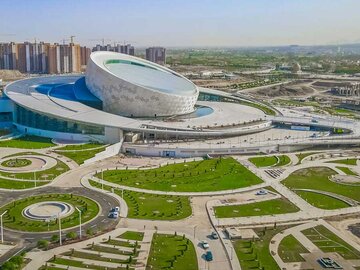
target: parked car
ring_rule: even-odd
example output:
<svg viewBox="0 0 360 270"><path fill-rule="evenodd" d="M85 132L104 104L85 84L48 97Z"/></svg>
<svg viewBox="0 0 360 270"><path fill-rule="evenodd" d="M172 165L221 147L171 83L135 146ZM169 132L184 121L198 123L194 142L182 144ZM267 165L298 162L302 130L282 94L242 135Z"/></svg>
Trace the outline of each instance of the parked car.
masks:
<svg viewBox="0 0 360 270"><path fill-rule="evenodd" d="M110 212L108 216L110 218L117 219L119 217L119 213L117 212Z"/></svg>
<svg viewBox="0 0 360 270"><path fill-rule="evenodd" d="M120 209L119 207L113 207L115 208L111 208L110 212L112 213L115 212L119 213Z"/></svg>
<svg viewBox="0 0 360 270"><path fill-rule="evenodd" d="M219 239L219 237L217 233L218 232L213 231L211 234L211 237L214 239Z"/></svg>
<svg viewBox="0 0 360 270"><path fill-rule="evenodd" d="M207 251L205 255L206 262L207 261L212 261L213 260L213 256L211 251Z"/></svg>
<svg viewBox="0 0 360 270"><path fill-rule="evenodd" d="M209 245L207 241L203 240L202 242L201 240L201 244L204 249L208 249L209 247Z"/></svg>

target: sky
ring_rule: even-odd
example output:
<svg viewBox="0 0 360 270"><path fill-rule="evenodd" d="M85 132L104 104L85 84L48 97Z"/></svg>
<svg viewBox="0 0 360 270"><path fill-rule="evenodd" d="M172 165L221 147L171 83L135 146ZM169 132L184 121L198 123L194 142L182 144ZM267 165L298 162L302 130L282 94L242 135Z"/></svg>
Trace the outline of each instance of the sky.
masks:
<svg viewBox="0 0 360 270"><path fill-rule="evenodd" d="M91 46L102 42L101 39L105 39L105 43L131 43L136 47L151 46L180 47L220 47L271 46L296 44L301 45L322 45L350 43L360 42L360 0L354 0L125 0L0 0L0 42L14 41L18 42L38 40L49 42L61 42L74 34L76 43Z"/></svg>

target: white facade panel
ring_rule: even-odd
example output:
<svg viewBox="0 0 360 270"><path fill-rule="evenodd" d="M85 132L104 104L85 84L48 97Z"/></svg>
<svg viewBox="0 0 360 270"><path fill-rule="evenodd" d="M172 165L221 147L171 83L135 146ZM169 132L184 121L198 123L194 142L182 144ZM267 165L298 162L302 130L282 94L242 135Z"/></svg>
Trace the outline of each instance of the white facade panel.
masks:
<svg viewBox="0 0 360 270"><path fill-rule="evenodd" d="M189 82L194 90L190 95L188 90L186 94L178 93L169 93L140 85L125 80L107 70L103 63L110 59L118 59L126 61L134 61L135 64L144 65L143 69L151 68L155 68L159 65L153 63L149 64L147 61L134 57L117 53L102 52L92 53L87 67L86 76L86 84L90 91L103 102L103 109L107 112L119 115L139 117L146 117L165 116L178 115L190 113L194 111L194 107L198 97L199 92L196 86L194 85L184 77L160 66L162 72L166 72L168 76L176 76L177 79L183 79L185 87L189 87ZM138 77L142 77L142 73L139 73Z"/></svg>

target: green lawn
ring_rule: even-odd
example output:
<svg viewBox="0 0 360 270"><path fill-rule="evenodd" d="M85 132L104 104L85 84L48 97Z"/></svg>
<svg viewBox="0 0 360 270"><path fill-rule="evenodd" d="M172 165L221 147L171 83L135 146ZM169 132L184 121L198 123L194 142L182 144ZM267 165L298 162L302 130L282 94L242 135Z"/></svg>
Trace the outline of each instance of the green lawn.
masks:
<svg viewBox="0 0 360 270"><path fill-rule="evenodd" d="M30 160L23 158L14 158L2 162L1 165L1 166L11 168L16 168L23 167L31 165L32 162Z"/></svg>
<svg viewBox="0 0 360 270"><path fill-rule="evenodd" d="M264 228L253 228L260 238L261 239L253 241L251 240L236 240L232 241L237 256L241 266L242 270L263 269L279 270L280 269L275 261L271 255L269 249L269 245L271 240L276 234L281 232L284 228L277 227L276 229L269 229L264 230Z"/></svg>
<svg viewBox="0 0 360 270"><path fill-rule="evenodd" d="M337 209L349 207L350 206L346 203L342 201L332 197L325 195L307 191L295 191L297 195L298 195L310 204L315 207L322 209L332 210L333 209Z"/></svg>
<svg viewBox="0 0 360 270"><path fill-rule="evenodd" d="M287 155L281 155L279 156L265 156L249 158L249 161L253 163L256 167L260 168L264 167L275 166L277 167L282 166L289 164L291 160L290 159Z"/></svg>
<svg viewBox="0 0 360 270"><path fill-rule="evenodd" d="M34 180L34 177L39 180L52 180L56 178L56 177L69 170L69 167L63 162L57 159L57 164L53 167L46 170L41 171L37 171L34 175L34 172L21 173L15 172L0 172L0 176L3 176L13 178L23 179ZM36 154L40 156L42 155L40 154Z"/></svg>
<svg viewBox="0 0 360 270"><path fill-rule="evenodd" d="M341 159L333 161L329 161L326 163L336 163L340 164L353 165L357 165L357 159L355 158L349 158L351 159L347 158L349 159Z"/></svg>
<svg viewBox="0 0 360 270"><path fill-rule="evenodd" d="M104 146L104 144L96 143L85 143L85 144L67 145L63 147L55 149L58 151L65 150L72 150L70 151L79 150L86 150L96 148L100 148L98 147Z"/></svg>
<svg viewBox="0 0 360 270"><path fill-rule="evenodd" d="M48 231L48 227L50 231L58 230L58 224L57 219L48 223L41 221L34 220L26 218L22 213L23 209L30 205L43 201L59 201L66 202L82 210L82 222L86 222L94 218L99 213L99 207L96 202L88 198L82 196L70 194L48 194L44 195L38 195L14 201L0 208L0 214L7 210L9 211L4 216L4 226L8 228L21 231L37 232ZM77 211L75 211L70 215L62 219L61 218L62 229L78 226L79 219L79 215Z"/></svg>
<svg viewBox="0 0 360 270"><path fill-rule="evenodd" d="M160 168L145 170L109 170L104 172L104 179L110 182L122 185L146 189L166 191L193 192L213 191L235 189L262 183L261 179L235 160L232 158L217 158L206 160L175 164L168 165ZM95 175L101 179L101 172Z"/></svg>
<svg viewBox="0 0 360 270"><path fill-rule="evenodd" d="M62 151L57 149L56 152L56 153L64 156L71 159L77 163L79 165L84 163L84 161L93 157L98 153L99 153L105 150L106 146L95 149L87 149L79 151Z"/></svg>
<svg viewBox="0 0 360 270"><path fill-rule="evenodd" d="M325 227L320 225L313 228L307 229L301 232L315 244L318 248L324 252L336 252L340 255L347 260L360 260L360 252L358 251L341 238L330 231Z"/></svg>
<svg viewBox="0 0 360 270"><path fill-rule="evenodd" d="M300 164L302 160L308 156L315 154L317 152L311 152L307 153L300 153L295 155L297 156L299 161L298 162L297 164Z"/></svg>
<svg viewBox="0 0 360 270"><path fill-rule="evenodd" d="M154 234L146 267L146 270L170 269L177 270L197 270L198 268L197 258L194 246L192 242L185 238L181 236L177 236L165 234ZM216 260L220 260L223 258L213 258Z"/></svg>
<svg viewBox="0 0 360 270"><path fill-rule="evenodd" d="M279 245L278 249L278 253L280 257L283 261L287 263L292 262L300 262L305 261L301 255L299 254L309 253L309 251L291 234L283 238Z"/></svg>
<svg viewBox="0 0 360 270"><path fill-rule="evenodd" d="M348 167L344 167L336 166L336 168L342 171L347 175L349 175L356 176L357 174L349 168Z"/></svg>
<svg viewBox="0 0 360 270"><path fill-rule="evenodd" d="M7 189L26 189L35 187L35 183L32 181L19 181L6 179L0 178L0 188ZM50 182L48 181L40 181L42 182L37 181L36 185L38 186L36 187L42 186Z"/></svg>
<svg viewBox="0 0 360 270"><path fill-rule="evenodd" d="M120 238L130 240L138 241L142 241L143 239L144 234L143 232L127 231L122 234L118 236Z"/></svg>
<svg viewBox="0 0 360 270"><path fill-rule="evenodd" d="M279 157L278 155L279 162L275 165L278 167L288 165L291 161L289 157L290 156L284 155L280 155Z"/></svg>
<svg viewBox="0 0 360 270"><path fill-rule="evenodd" d="M261 157L257 157L249 158L249 161L253 163L255 166L259 168L264 167L274 166L278 161L277 157L275 156L263 156Z"/></svg>
<svg viewBox="0 0 360 270"><path fill-rule="evenodd" d="M189 197L184 196L161 195L136 192L124 190L123 195L129 209L128 216L130 218L142 219L159 220L177 220L185 218L191 215L192 211L190 204ZM101 188L101 184L97 182L90 180L90 184L98 188ZM122 192L118 189L114 189L114 192L120 196L122 196ZM111 191L111 186L104 185L104 189Z"/></svg>
<svg viewBox="0 0 360 270"><path fill-rule="evenodd" d="M237 205L220 206L214 207L215 214L217 218L222 218L243 217L252 216L271 215L289 213L293 213L299 211L299 208L294 205L287 200L283 199L273 199L273 200Z"/></svg>
<svg viewBox="0 0 360 270"><path fill-rule="evenodd" d="M330 176L336 174L336 172L326 167L313 167L299 170L294 172L285 179L282 183L286 186L291 189L309 189L320 190L330 192L348 197L358 201L360 201L360 186L352 185L345 185L333 182L328 179ZM324 201L325 200L328 196L324 197ZM305 192L303 195L307 196Z"/></svg>
<svg viewBox="0 0 360 270"><path fill-rule="evenodd" d="M3 141L0 141L0 147L22 148L25 149L38 149L51 147L56 145L51 142L51 139L42 137L27 135L22 137L15 139Z"/></svg>

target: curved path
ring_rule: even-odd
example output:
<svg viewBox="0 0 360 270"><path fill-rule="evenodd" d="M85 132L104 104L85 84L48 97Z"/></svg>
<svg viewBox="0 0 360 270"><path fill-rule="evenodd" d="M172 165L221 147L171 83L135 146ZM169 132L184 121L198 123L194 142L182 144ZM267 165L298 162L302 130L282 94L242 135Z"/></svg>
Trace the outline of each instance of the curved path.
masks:
<svg viewBox="0 0 360 270"><path fill-rule="evenodd" d="M110 208L118 205L118 201L112 197L95 191L82 188L65 188L46 187L35 190L12 193L6 192L0 192L0 202L2 206L12 201L35 195L55 193L71 193L88 197L98 202L100 206L100 211L97 217L82 226L83 236L88 228L94 229L101 227L105 230L109 230L115 228L119 220L116 220L107 218ZM40 233L28 232L21 232L10 230L4 227L4 237L5 241L18 242L20 238L22 245L20 245L0 258L0 263L4 262L23 247L30 249L36 246L38 240L43 239L50 240L51 236L59 232L44 232ZM72 231L79 233L79 227L63 229L63 238L67 232Z"/></svg>

